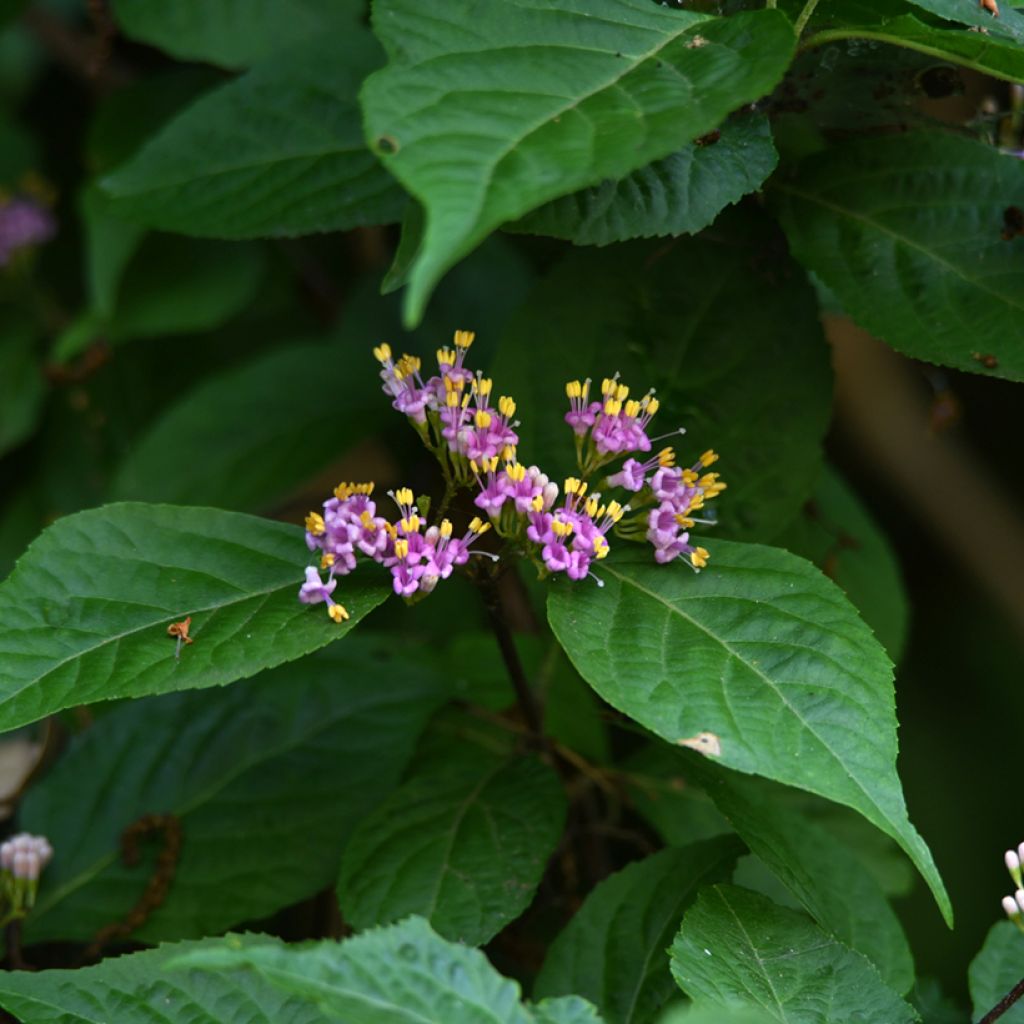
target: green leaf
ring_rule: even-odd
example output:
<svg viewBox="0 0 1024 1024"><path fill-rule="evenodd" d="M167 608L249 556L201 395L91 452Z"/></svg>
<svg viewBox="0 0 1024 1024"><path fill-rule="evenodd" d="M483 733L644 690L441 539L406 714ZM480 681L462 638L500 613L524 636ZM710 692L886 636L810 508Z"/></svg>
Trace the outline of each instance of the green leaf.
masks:
<svg viewBox="0 0 1024 1024"><path fill-rule="evenodd" d="M106 959L95 966L73 970L0 971L0 1005L28 1024L153 1024L156 1020L164 1024L323 1024L316 1009L282 993L277 987L244 971L165 971L165 964L190 952L198 956L207 948L219 949L227 940L241 950L253 944L265 948L282 944L270 936L247 935L192 943L168 944L157 949Z"/></svg>
<svg viewBox="0 0 1024 1024"><path fill-rule="evenodd" d="M988 35L997 37L1002 36L1012 39L1019 44L1024 44L1024 14L1014 8L1018 5L1011 2L999 3L999 18L995 17L979 3L960 3L955 0L909 0L913 5L949 21L983 28Z"/></svg>
<svg viewBox="0 0 1024 1024"><path fill-rule="evenodd" d="M397 221L406 197L365 145L356 94L360 82L382 59L371 34L363 30L342 42L330 37L312 39L256 67L234 81L208 93L179 114L130 161L103 179L102 185L112 199L112 209L122 217L173 232L231 239L308 234Z"/></svg>
<svg viewBox="0 0 1024 1024"><path fill-rule="evenodd" d="M296 599L308 555L299 527L218 510L142 504L114 504L60 519L35 541L0 588L0 731L9 730L65 708L117 697L132 697L225 684L304 655L342 636L389 595L390 587L377 575L361 571L343 580L334 595L351 613L350 621L336 625L320 609L303 605ZM166 626L190 615L193 644L182 648L178 660Z"/></svg>
<svg viewBox="0 0 1024 1024"><path fill-rule="evenodd" d="M566 803L561 784L553 769L534 758L493 756L480 753L415 775L359 825L343 856L337 894L345 919L359 929L392 922L413 913L424 917L443 937L482 946L528 907L565 826Z"/></svg>
<svg viewBox="0 0 1024 1024"><path fill-rule="evenodd" d="M100 318L110 318L115 314L122 276L142 241L146 231L138 225L124 221L114 212L109 197L94 184L90 183L81 193L80 206L85 238L86 286L91 311Z"/></svg>
<svg viewBox="0 0 1024 1024"><path fill-rule="evenodd" d="M928 882L948 922L952 918L949 900L926 845L909 821L895 765L897 748L891 662L837 587L810 564L781 549L714 541L709 570L697 576L683 565L657 566L648 550L622 553L600 567L605 586L552 586L547 611L553 630L582 675L610 703L669 742L694 746L727 767L783 782L853 807L901 844Z"/></svg>
<svg viewBox="0 0 1024 1024"><path fill-rule="evenodd" d="M213 973L248 966L258 978L314 1003L328 1019L369 1024L601 1024L595 1013L587 1015L581 999L549 1001L536 1012L519 1002L519 984L499 975L480 951L448 942L438 936L423 919L414 917L388 927L375 929L341 943L329 941L289 947L252 945L240 949L229 939L182 956L176 963L183 968L199 968Z"/></svg>
<svg viewBox="0 0 1024 1024"><path fill-rule="evenodd" d="M1013 32L1006 36L983 35L975 31L935 27L911 15L901 15L876 22L822 31L809 37L806 44L810 47L832 44L844 40L858 39L891 44L964 66L1014 83L1024 77L1024 34L1018 39ZM996 23L979 4L977 16L990 27ZM957 8L966 10L969 16L974 15L974 8L957 3ZM1022 23L1021 16L1009 8L1009 14Z"/></svg>
<svg viewBox="0 0 1024 1024"><path fill-rule="evenodd" d="M1016 925L1004 919L989 930L981 950L970 964L968 979L974 1018L979 1019L994 1007L1024 977L1024 938ZM1000 1017L1001 1024L1024 1024L1024 1002L1018 1002Z"/></svg>
<svg viewBox="0 0 1024 1024"><path fill-rule="evenodd" d="M909 945L897 918L878 884L846 845L787 802L784 793L692 757L688 758L688 775L700 783L748 846L784 884L823 929L872 961L887 985L900 994L908 992L914 981L914 964Z"/></svg>
<svg viewBox="0 0 1024 1024"><path fill-rule="evenodd" d="M121 275L121 268L115 268L121 279L116 308L108 318L97 309L88 309L55 343L53 358L68 361L100 337L113 344L148 338L213 330L239 314L256 295L266 268L264 251L256 244L232 244L168 236L149 235Z"/></svg>
<svg viewBox="0 0 1024 1024"><path fill-rule="evenodd" d="M493 369L495 388L517 400L521 458L540 462L555 479L575 468L572 432L565 422L564 381L590 376L598 381L618 370L637 394L655 385L662 405L651 428L655 435L684 425L688 433L674 444L684 466L711 446L723 456L720 466L730 489L716 502L721 532L743 539L769 539L793 519L815 483L821 460L821 441L830 417L831 374L814 295L801 272L778 248L777 228L747 214L716 226L715 239L679 239L669 250L651 242L574 253L552 271L508 324Z"/></svg>
<svg viewBox="0 0 1024 1024"><path fill-rule="evenodd" d="M119 28L130 38L152 45L181 60L203 60L228 68L244 67L292 43L310 37L331 37L336 45L343 45L347 36L356 29L363 14L363 0L247 0L242 5L233 0L176 0L171 4L154 4L148 0L114 0L113 7Z"/></svg>
<svg viewBox="0 0 1024 1024"><path fill-rule="evenodd" d="M139 499L252 510L266 508L334 460L391 413L386 397L373 387L352 388L343 403L328 402L312 388L312 379L342 380L352 373L353 355L347 346L339 343L290 343L202 382L167 410L131 449L111 487L115 499Z"/></svg>
<svg viewBox="0 0 1024 1024"><path fill-rule="evenodd" d="M875 969L864 957L831 938L797 912L779 907L764 897L736 887L719 885L704 890L686 917L670 952L673 973L680 986L692 997L697 1007L762 1008L772 1020L784 1024L843 1024L855 1020L860 1024L908 1024L920 1020L914 1009L885 986Z"/></svg>
<svg viewBox="0 0 1024 1024"><path fill-rule="evenodd" d="M658 1024L775 1024L775 1019L759 1009L747 1007L732 1008L727 1011L717 1006L696 1006L690 1004L685 1006L674 1008L659 1019Z"/></svg>
<svg viewBox="0 0 1024 1024"><path fill-rule="evenodd" d="M1004 211L1012 205L1024 206L1024 181L1018 159L979 142L937 131L858 140L803 160L793 178L773 182L782 220L797 258L835 292L845 309L859 324L908 355L978 373L982 366L971 354L979 349L998 358L993 375L1024 380L1024 269L1018 242L1003 239Z"/></svg>
<svg viewBox="0 0 1024 1024"><path fill-rule="evenodd" d="M633 238L696 233L711 223L723 209L759 187L774 170L778 160L768 119L762 112L745 111L724 122L718 139L689 143L673 154L639 169L621 180L606 180L599 185L550 202L509 226L505 230L558 237L580 245L604 245Z"/></svg>
<svg viewBox="0 0 1024 1024"><path fill-rule="evenodd" d="M787 530L776 539L777 544L813 562L842 588L895 662L899 662L905 642L908 622L908 608L898 560L888 541L857 496L835 471L827 466L810 500Z"/></svg>
<svg viewBox="0 0 1024 1024"><path fill-rule="evenodd" d="M153 810L178 816L184 841L168 897L130 937L140 941L202 937L268 914L310 896L335 880L342 849L361 818L376 807L398 782L426 720L446 699L451 688L444 676L413 657L403 656L391 637L360 636L237 686L208 693L175 694L124 704L98 720L29 793L20 810L21 826L49 837L56 851L26 929L26 941L89 940L101 927L123 918L140 898L152 868L152 856L133 869L119 862L119 840L123 829Z"/></svg>
<svg viewBox="0 0 1024 1024"><path fill-rule="evenodd" d="M415 0L378 0L373 9L373 24L391 62L365 82L362 94L367 136L386 166L425 207L426 219L422 248L411 273L405 309L407 323L416 324L439 277L495 229L549 200L610 178L621 178L717 127L729 112L771 90L788 67L795 39L787 19L777 11L756 11L718 20L658 7L645 0L570 0L537 4L522 0L495 0L482 15L471 0L457 0L427 7Z"/></svg>
<svg viewBox="0 0 1024 1024"><path fill-rule="evenodd" d="M39 418L46 390L41 364L36 354L34 332L29 321L6 311L0 321L0 457L19 445L31 435Z"/></svg>
<svg viewBox="0 0 1024 1024"><path fill-rule="evenodd" d="M599 883L551 946L534 988L535 995L548 996L577 992L594 1003L609 1024L643 1024L653 1020L675 990L664 954L677 931L683 914L701 886L728 878L743 847L735 837L725 836L678 849L667 849L630 865Z"/></svg>

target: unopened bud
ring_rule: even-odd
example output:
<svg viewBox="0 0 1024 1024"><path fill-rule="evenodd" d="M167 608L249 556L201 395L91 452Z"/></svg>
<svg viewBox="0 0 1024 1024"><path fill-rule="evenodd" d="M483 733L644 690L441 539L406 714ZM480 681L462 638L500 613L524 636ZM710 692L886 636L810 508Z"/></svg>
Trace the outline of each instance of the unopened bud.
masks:
<svg viewBox="0 0 1024 1024"><path fill-rule="evenodd" d="M1009 896L1002 897L1002 907L1008 918L1012 920L1020 915L1020 910L1014 898Z"/></svg>
<svg viewBox="0 0 1024 1024"><path fill-rule="evenodd" d="M1019 854L1013 850L1007 850L1004 856L1005 865L1013 880L1015 885L1019 888L1022 884L1021 871L1021 862Z"/></svg>

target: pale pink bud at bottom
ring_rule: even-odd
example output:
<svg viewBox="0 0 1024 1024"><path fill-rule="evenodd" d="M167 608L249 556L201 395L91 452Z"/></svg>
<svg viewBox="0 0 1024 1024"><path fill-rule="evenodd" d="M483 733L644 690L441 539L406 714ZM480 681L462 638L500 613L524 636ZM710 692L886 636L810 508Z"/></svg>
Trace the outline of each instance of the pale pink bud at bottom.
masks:
<svg viewBox="0 0 1024 1024"><path fill-rule="evenodd" d="M1012 919L1020 915L1020 911L1014 898L1009 896L1007 896L1002 898L1002 906L1007 916Z"/></svg>

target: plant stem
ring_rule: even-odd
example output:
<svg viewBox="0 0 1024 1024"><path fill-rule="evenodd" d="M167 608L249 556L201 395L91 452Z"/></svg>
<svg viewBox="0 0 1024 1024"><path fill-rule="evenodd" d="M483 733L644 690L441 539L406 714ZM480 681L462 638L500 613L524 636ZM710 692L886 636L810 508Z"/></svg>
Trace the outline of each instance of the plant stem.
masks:
<svg viewBox="0 0 1024 1024"><path fill-rule="evenodd" d="M495 578L489 574L480 580L480 588L490 624L494 633L521 711L532 736L539 740L543 734L542 717L536 697L527 679L511 632L504 617Z"/></svg>
<svg viewBox="0 0 1024 1024"><path fill-rule="evenodd" d="M797 19L794 26L794 30L797 37L799 39L807 23L814 12L819 0L806 0L805 5Z"/></svg>
<svg viewBox="0 0 1024 1024"><path fill-rule="evenodd" d="M1014 987L1011 991L1004 996L997 1005L984 1016L977 1024L991 1024L1006 1013L1024 994L1024 978L1022 978Z"/></svg>

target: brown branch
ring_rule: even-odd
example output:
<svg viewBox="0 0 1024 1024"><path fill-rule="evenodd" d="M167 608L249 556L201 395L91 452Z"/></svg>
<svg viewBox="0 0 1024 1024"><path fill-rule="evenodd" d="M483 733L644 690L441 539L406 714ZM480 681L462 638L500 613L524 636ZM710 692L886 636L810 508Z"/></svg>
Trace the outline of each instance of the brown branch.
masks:
<svg viewBox="0 0 1024 1024"><path fill-rule="evenodd" d="M1024 977L1000 1000L1001 1001L981 1019L977 1024L991 1024L1006 1013L1024 994Z"/></svg>

